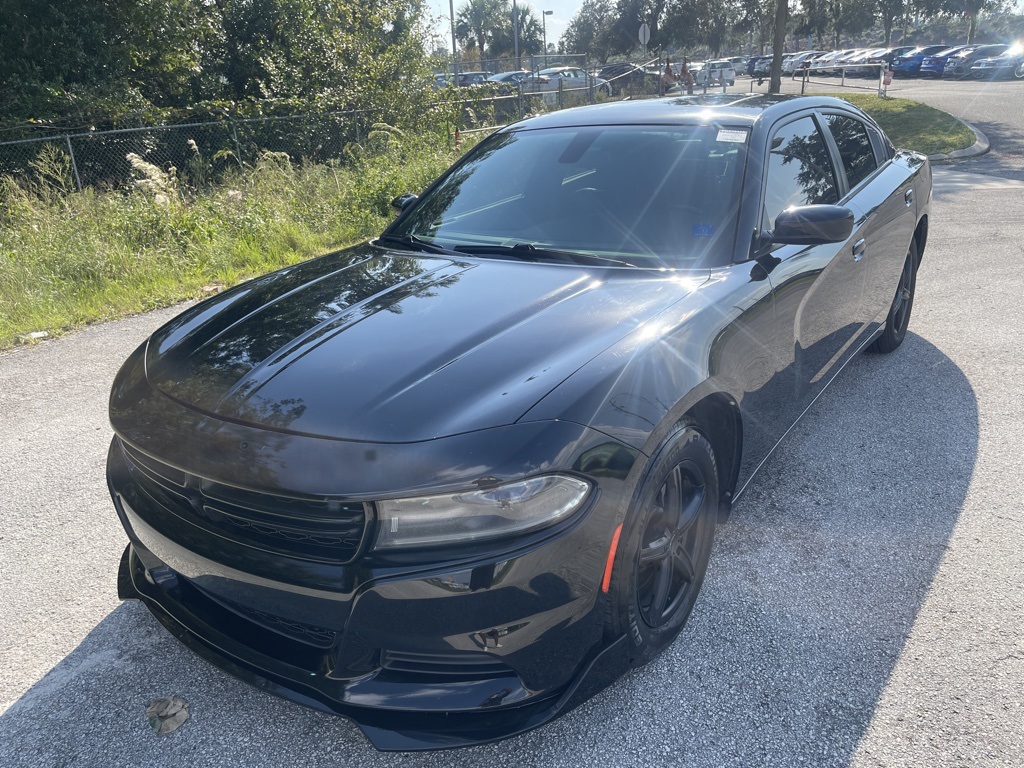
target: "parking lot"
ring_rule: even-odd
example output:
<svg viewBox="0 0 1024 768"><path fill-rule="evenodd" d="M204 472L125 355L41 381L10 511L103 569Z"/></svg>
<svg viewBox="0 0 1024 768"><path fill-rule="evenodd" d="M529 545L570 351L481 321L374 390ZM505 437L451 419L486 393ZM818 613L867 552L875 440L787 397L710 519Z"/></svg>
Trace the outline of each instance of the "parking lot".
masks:
<svg viewBox="0 0 1024 768"><path fill-rule="evenodd" d="M1024 261L1024 82L933 82L898 81L889 93L918 99L967 119L990 136L990 154L937 170L932 222L907 342L896 354L856 359L770 459L718 535L704 591L684 632L666 654L547 727L499 744L446 753L387 755L376 753L348 722L280 700L223 674L185 649L137 603L118 603L114 578L125 538L107 495L103 469L110 432L105 413L109 384L122 359L176 310L164 310L91 328L55 341L0 354L0 627L0 766L411 766L578 765L783 766L1024 766L1024 514L1013 497L1024 433L1021 266ZM153 698L173 695L189 701L192 718L171 736L157 737L148 727L144 707Z"/></svg>

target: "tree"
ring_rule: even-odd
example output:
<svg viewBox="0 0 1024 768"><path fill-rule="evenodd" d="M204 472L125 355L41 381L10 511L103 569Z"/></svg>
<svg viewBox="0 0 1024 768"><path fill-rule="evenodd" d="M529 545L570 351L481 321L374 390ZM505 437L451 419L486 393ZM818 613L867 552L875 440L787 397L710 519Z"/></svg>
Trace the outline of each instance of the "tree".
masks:
<svg viewBox="0 0 1024 768"><path fill-rule="evenodd" d="M117 121L119 115L216 102L265 106L271 98L284 109L373 107L386 112L414 99L403 80L425 75L425 33L420 22L421 0L239 0L0 0L0 118L9 122L62 115L75 120Z"/></svg>
<svg viewBox="0 0 1024 768"><path fill-rule="evenodd" d="M968 27L967 40L969 44L973 43L977 34L978 20L981 12L990 10L1003 9L1007 4L1001 0L946 0L939 8L940 12L953 16L962 17L968 20Z"/></svg>
<svg viewBox="0 0 1024 768"><path fill-rule="evenodd" d="M614 19L613 7L610 0L584 0L580 8L570 22L560 41L560 48L566 52L586 53L604 63L608 58L611 52L605 44L607 33Z"/></svg>
<svg viewBox="0 0 1024 768"><path fill-rule="evenodd" d="M540 53L543 46L543 28L541 22L531 6L518 3L514 12L518 15L519 34L519 47L520 55L535 55ZM491 55L509 54L514 56L515 48L514 31L512 17L513 12L510 4L506 3L508 7L502 22L492 33Z"/></svg>
<svg viewBox="0 0 1024 768"><path fill-rule="evenodd" d="M457 39L468 46L474 46L479 49L481 57L485 56L488 51L488 46L495 31L501 27L504 19L507 15L504 0L467 0L457 9L455 29Z"/></svg>
<svg viewBox="0 0 1024 768"><path fill-rule="evenodd" d="M736 27L736 6L724 0L673 0L666 8L660 31L662 44L689 49L695 47L707 47L714 56L718 56L726 42L729 32Z"/></svg>
<svg viewBox="0 0 1024 768"><path fill-rule="evenodd" d="M878 17L882 24L885 38L885 46L890 47L892 40L892 31L897 20L902 19L906 11L907 0L876 0L876 10Z"/></svg>
<svg viewBox="0 0 1024 768"><path fill-rule="evenodd" d="M659 28L665 12L667 0L617 0L612 22L601 39L600 44L612 53L627 54L635 50L639 46L638 31L642 23L647 23L651 31L649 48L655 48L662 44L659 34Z"/></svg>

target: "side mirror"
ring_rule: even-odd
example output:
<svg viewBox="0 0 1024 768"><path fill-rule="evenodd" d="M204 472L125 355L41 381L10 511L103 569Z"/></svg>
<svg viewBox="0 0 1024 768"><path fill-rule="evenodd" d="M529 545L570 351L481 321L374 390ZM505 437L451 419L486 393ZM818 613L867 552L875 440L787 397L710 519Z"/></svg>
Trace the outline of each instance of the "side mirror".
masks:
<svg viewBox="0 0 1024 768"><path fill-rule="evenodd" d="M780 213L775 222L775 227L771 234L771 243L809 245L841 242L847 239L852 232L854 221L854 213L849 208L833 205L808 205L791 207Z"/></svg>
<svg viewBox="0 0 1024 768"><path fill-rule="evenodd" d="M392 200L391 205L396 211L400 213L402 212L418 199L418 195L411 193L403 193Z"/></svg>

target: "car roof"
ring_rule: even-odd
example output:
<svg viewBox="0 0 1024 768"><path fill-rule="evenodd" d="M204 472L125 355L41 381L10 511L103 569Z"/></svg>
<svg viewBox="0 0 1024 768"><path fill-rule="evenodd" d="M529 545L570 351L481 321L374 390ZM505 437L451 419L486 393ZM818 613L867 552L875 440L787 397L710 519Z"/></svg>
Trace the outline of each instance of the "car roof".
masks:
<svg viewBox="0 0 1024 768"><path fill-rule="evenodd" d="M715 123L751 126L761 118L773 120L802 108L836 108L857 109L847 102L833 97L734 93L701 95L690 97L673 97L645 100L612 102L563 110L538 116L511 125L506 130L583 126L588 125L671 124L704 124Z"/></svg>

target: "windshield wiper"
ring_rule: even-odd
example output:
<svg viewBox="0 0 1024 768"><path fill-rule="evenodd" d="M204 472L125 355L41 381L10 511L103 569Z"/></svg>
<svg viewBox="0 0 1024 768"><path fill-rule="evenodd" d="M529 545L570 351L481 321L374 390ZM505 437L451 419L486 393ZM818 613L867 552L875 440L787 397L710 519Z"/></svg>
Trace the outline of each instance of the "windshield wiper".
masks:
<svg viewBox="0 0 1024 768"><path fill-rule="evenodd" d="M633 267L634 265L624 261L592 254L538 247L530 243L518 243L514 245L460 245L454 246L456 251L472 255L479 255L496 254L532 262L548 261L595 266L601 266L612 265Z"/></svg>
<svg viewBox="0 0 1024 768"><path fill-rule="evenodd" d="M384 234L377 238L376 242L380 244L389 244L403 249L424 252L433 254L454 255L460 255L455 251L451 250L422 239L414 235L410 234L395 235L393 234Z"/></svg>

